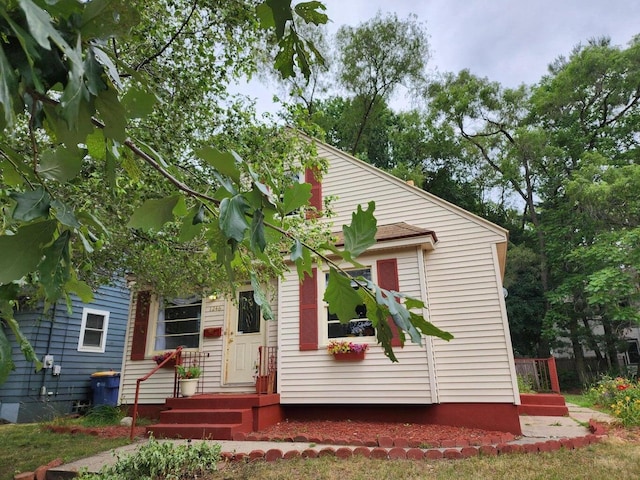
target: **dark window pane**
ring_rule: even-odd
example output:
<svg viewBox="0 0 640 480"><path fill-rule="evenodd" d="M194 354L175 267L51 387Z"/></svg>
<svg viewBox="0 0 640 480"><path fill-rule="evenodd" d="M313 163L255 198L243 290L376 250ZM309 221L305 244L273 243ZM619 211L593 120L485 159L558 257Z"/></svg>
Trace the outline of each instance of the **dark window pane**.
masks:
<svg viewBox="0 0 640 480"><path fill-rule="evenodd" d="M101 347L102 335L102 331L86 330L84 336L84 346L97 347Z"/></svg>
<svg viewBox="0 0 640 480"><path fill-rule="evenodd" d="M361 321L353 321L346 324L342 324L338 322L332 322L328 324L328 338L352 337L375 336L375 330L372 324L369 320L363 320Z"/></svg>
<svg viewBox="0 0 640 480"><path fill-rule="evenodd" d="M166 342L164 348L170 349L174 349L180 346L187 348L195 348L199 347L199 334L194 334L192 335L185 335L173 337L166 337Z"/></svg>
<svg viewBox="0 0 640 480"><path fill-rule="evenodd" d="M182 334L194 333L199 331L199 319L194 319L192 320L180 320L176 321L166 322L165 327L165 334L169 335Z"/></svg>
<svg viewBox="0 0 640 480"><path fill-rule="evenodd" d="M89 328L101 330L103 327L104 317L101 315L89 313L86 318L86 328Z"/></svg>
<svg viewBox="0 0 640 480"><path fill-rule="evenodd" d="M168 320L180 319L191 318L199 318L201 310L201 304L195 304L197 305L175 306L168 306L165 310L165 319Z"/></svg>
<svg viewBox="0 0 640 480"><path fill-rule="evenodd" d="M240 333L256 333L260 332L260 309L254 300L252 291L239 292L238 331Z"/></svg>

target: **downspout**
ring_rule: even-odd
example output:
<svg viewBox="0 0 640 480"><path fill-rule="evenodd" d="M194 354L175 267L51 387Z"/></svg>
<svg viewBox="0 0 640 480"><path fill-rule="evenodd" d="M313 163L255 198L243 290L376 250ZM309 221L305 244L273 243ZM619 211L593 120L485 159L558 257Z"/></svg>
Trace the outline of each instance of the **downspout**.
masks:
<svg viewBox="0 0 640 480"><path fill-rule="evenodd" d="M431 404L439 403L438 384L436 365L436 357L434 351L432 337L426 337L425 341L429 379L429 385L431 397ZM422 311L423 318L430 320L429 313L430 315L429 303L428 282L426 274L425 260L424 251L421 246L417 246L417 253L418 266L421 294L421 299L426 306Z"/></svg>

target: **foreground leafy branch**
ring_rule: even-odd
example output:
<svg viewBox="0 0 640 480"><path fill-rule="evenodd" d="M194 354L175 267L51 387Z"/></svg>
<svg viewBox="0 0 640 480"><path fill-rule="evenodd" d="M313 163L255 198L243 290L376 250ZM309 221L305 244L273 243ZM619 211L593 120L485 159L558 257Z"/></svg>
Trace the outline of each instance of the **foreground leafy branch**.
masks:
<svg viewBox="0 0 640 480"><path fill-rule="evenodd" d="M126 35L139 16L134 6L102 0L50 4L33 0L20 0L14 4L0 6L0 110L0 167L2 171L2 226L0 244L0 316L11 329L27 359L39 365L37 356L20 330L13 313L25 291L49 305L74 293L87 303L92 297L91 287L78 277L79 264L106 246L114 230L86 207L75 205L64 193L87 182L83 168L102 168L108 190L120 190L115 171L125 171L130 188L135 188L140 169L131 165L131 153L176 189L165 196L166 184L134 210L125 227L159 238L175 232L178 242L201 241L204 254L223 268L230 285L249 279L265 318L273 317L261 278L280 276L286 267L281 252L287 250L301 280L310 273L315 262L331 266L325 299L342 322L349 322L357 305L367 304L367 315L377 330L378 340L391 360L397 361L391 346L390 318L399 328L402 343L407 332L413 342L421 343L421 335L434 335L447 339L452 338L412 311L424 309L424 303L358 278L354 279L362 288L353 290L348 274L338 266L343 261L357 266L357 258L375 243L376 225L373 203L354 212L351 224L343 227L345 242L342 251L329 242L314 245L305 238L303 212L311 196L311 186L271 174L266 168L258 171L233 151L223 152L212 146L191 148L179 161L168 162L148 144L129 138L130 125L154 112L157 95L142 72L135 72L104 46ZM280 48L276 61L277 68L287 76L296 68L308 75L308 62L316 53L312 45L298 37L293 19L317 24L326 21L320 2L299 3L292 9L290 0L269 0L258 5L256 15L263 28L274 28ZM7 336L0 329L0 382L4 381L13 366ZM19 133L23 121L27 126L30 147L12 146L12 135ZM120 71L135 79L125 84ZM191 185L195 177L203 179L197 187Z"/></svg>

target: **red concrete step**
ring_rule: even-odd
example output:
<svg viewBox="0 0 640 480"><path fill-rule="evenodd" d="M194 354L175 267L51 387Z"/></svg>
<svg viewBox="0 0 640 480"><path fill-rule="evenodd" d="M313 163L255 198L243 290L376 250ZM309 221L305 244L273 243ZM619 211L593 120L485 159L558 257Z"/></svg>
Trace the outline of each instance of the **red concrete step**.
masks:
<svg viewBox="0 0 640 480"><path fill-rule="evenodd" d="M521 402L524 405L550 405L565 406L565 400L563 396L559 394L537 394L520 394Z"/></svg>
<svg viewBox="0 0 640 480"><path fill-rule="evenodd" d="M564 416L568 415L568 410L563 396L559 394L520 394L521 403L518 407L518 413L521 415L525 414L535 416Z"/></svg>
<svg viewBox="0 0 640 480"><path fill-rule="evenodd" d="M252 409L197 409L185 408L183 409L173 409L162 411L160 415L160 423L165 424L244 424L251 425L253 420Z"/></svg>
<svg viewBox="0 0 640 480"><path fill-rule="evenodd" d="M240 432L247 433L251 432L251 426L239 424L233 425L227 424L223 425L217 424L193 424L189 425L167 424L159 424L147 427L147 434L151 433L156 438L171 438L194 439L227 440L232 440L234 433Z"/></svg>
<svg viewBox="0 0 640 480"><path fill-rule="evenodd" d="M279 404L280 398L279 394L253 395L233 394L215 395L202 394L189 397L166 398L166 406L172 409L192 408L199 409L240 409L266 406Z"/></svg>
<svg viewBox="0 0 640 480"><path fill-rule="evenodd" d="M544 416L567 416L569 412L567 406L547 405L519 405L518 408L518 415Z"/></svg>

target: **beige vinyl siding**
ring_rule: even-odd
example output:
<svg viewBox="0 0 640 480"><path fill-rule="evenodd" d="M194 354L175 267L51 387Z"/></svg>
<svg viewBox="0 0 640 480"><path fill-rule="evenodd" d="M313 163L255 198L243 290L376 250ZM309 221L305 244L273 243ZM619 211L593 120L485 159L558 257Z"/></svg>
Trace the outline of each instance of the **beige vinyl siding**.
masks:
<svg viewBox="0 0 640 480"><path fill-rule="evenodd" d="M298 328L299 308L298 303L299 287L296 272L289 272L281 283L281 315L286 321L280 323L279 390L282 404L390 404L422 404L431 403L431 389L426 349L408 342L404 349L395 350L400 363L391 363L384 354L382 348L375 344L370 344L365 360L356 362L337 362L326 350L325 326L325 310L319 309L319 349L315 351L298 351L299 334ZM377 260L387 258L397 258L400 291L421 299L418 259L415 249L374 255L365 255L360 258L361 264L374 266ZM318 282L324 282L324 273L319 273ZM323 298L320 287L319 298Z"/></svg>
<svg viewBox="0 0 640 480"><path fill-rule="evenodd" d="M494 254L495 245L506 241L507 235L505 230L421 190L407 185L403 182L325 145L318 145L318 153L329 160L330 167L323 180L323 195L337 197L332 203L334 230L349 222L358 205L365 207L372 199L376 204L375 215L379 225L404 221L412 225L434 230L438 239L435 250L424 254L430 322L455 335L451 342L433 339L433 351L438 395L434 402L518 402L512 356L501 282ZM426 353L424 349L408 344L399 356L402 367L384 366L385 358L367 373L370 356L377 361L374 349L368 356L362 372L365 382L374 382L367 392L376 391L378 368L395 372L395 381L406 384L407 391L378 392L384 399L389 394L399 403L408 402L420 395L415 387L415 369L425 369L425 357L419 363L416 358ZM329 367L327 360L297 351L284 353L300 360L311 357L308 367L313 368L313 377L300 374L284 383L282 393L285 399L303 399L316 379L330 382L331 376L322 370ZM416 284L417 267L399 263L401 291ZM285 314L293 330L282 332L283 348L288 348L294 341L293 331L297 326L297 311L294 304ZM286 304L295 303L298 294L288 290ZM355 394L344 392L336 395L353 399ZM334 396L313 393L323 399ZM410 353L411 359L405 364L404 356ZM322 368L312 367L318 361Z"/></svg>
<svg viewBox="0 0 640 480"><path fill-rule="evenodd" d="M225 350L227 339L227 324L229 301L224 298L218 298L214 300L203 298L203 312L201 326L201 332L207 327L222 327L224 336L217 338L207 338L201 337L201 352L208 352L210 356L205 359L202 377L204 391L208 393L222 392L229 393L252 391L253 387L240 386L230 387L223 384ZM146 375L156 366L151 354L144 361L130 361L130 355L134 320L136 308L136 296L133 294L127 328L125 356L121 372L120 403L127 404L133 404L135 396L136 380ZM174 377L172 369L161 369L141 384L139 403L144 404L153 404L164 403L165 399L172 395ZM277 338L277 320L266 322L268 345L276 346ZM153 329L150 325L147 346L148 353L153 342ZM273 294L272 307L276 313L277 296ZM157 311L152 301L150 316Z"/></svg>

